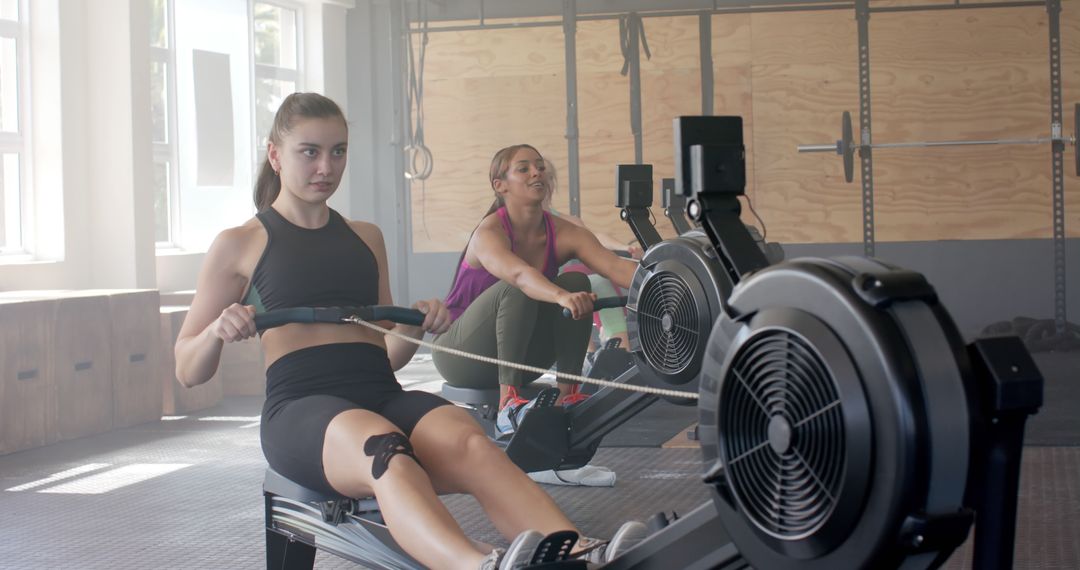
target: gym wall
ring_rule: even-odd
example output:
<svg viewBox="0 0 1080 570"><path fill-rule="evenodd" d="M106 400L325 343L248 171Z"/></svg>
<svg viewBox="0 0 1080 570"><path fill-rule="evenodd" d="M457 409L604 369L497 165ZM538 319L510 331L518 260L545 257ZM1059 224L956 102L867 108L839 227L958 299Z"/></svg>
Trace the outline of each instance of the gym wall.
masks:
<svg viewBox="0 0 1080 570"><path fill-rule="evenodd" d="M718 15L711 17L715 113L743 116L747 152L748 196L767 225L769 239L786 244L842 244L862 241L861 185L844 182L841 159L833 153L798 154L797 144L831 143L840 137L840 114L847 109L859 123L857 25L852 10ZM430 179L412 185L412 248L415 253L458 252L492 198L486 179L490 157L500 146L529 141L556 164L560 179L555 209L568 212L564 53L562 26L430 33L424 69L424 134L435 160ZM1035 7L876 14L870 20L870 68L874 142L1041 137L1049 136L1049 71L1046 9ZM1050 145L1024 145L879 150L874 152L875 220L877 242L1049 238L1051 234ZM623 64L617 20L578 21L577 48L582 216L590 226L628 240L632 237L613 207L615 164L634 162L628 77L619 74ZM644 162L653 164L656 179L672 176L672 117L702 113L697 16L644 18L651 59L641 56ZM1073 102L1080 100L1080 13L1066 5L1062 12L1062 65L1067 133L1071 131ZM1066 207L1068 236L1080 236L1080 209ZM1067 171L1066 195L1074 196L1080 182ZM673 235L665 220L660 220L662 235ZM476 21L431 24L471 25Z"/></svg>

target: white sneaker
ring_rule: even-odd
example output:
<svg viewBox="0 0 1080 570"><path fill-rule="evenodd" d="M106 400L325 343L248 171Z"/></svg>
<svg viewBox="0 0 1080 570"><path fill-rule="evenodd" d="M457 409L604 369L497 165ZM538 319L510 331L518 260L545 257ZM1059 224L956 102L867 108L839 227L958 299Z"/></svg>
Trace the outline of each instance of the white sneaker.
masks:
<svg viewBox="0 0 1080 570"><path fill-rule="evenodd" d="M544 541L545 535L535 530L526 530L517 536L507 549L498 566L498 570L520 570L530 565L537 548Z"/></svg>
<svg viewBox="0 0 1080 570"><path fill-rule="evenodd" d="M604 561L609 562L628 551L647 538L649 534L648 528L644 523L637 521L628 521L622 525L619 529L613 536L606 547Z"/></svg>
<svg viewBox="0 0 1080 570"><path fill-rule="evenodd" d="M622 525L608 542L595 547L591 543L599 540L584 537L578 542L579 546L589 549L582 557L588 562L598 564L604 564L612 561L617 557L627 552L646 538L649 533L646 525L638 521L628 521Z"/></svg>
<svg viewBox="0 0 1080 570"><path fill-rule="evenodd" d="M478 570L498 570L498 566L504 555L504 550L500 548L495 548L482 560Z"/></svg>

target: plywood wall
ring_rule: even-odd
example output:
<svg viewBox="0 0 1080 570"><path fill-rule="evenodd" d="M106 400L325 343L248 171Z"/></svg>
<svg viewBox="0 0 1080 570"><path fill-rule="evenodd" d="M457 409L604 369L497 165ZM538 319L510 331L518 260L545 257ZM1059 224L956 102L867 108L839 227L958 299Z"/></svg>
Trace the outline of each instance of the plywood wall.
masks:
<svg viewBox="0 0 1080 570"><path fill-rule="evenodd" d="M712 33L715 113L743 116L747 148L748 196L768 226L769 238L788 243L858 242L863 238L860 183L844 183L841 162L834 154L797 154L797 144L830 143L839 137L841 112L849 109L858 123L857 28L852 11L713 16ZM412 187L414 251L458 251L492 200L486 174L491 155L502 146L525 141L537 146L565 175L567 155L562 27L431 33L425 66L425 136L436 162L431 178ZM871 19L871 83L874 142L1049 136L1049 66L1046 10L1038 7L875 14ZM878 241L1037 238L1051 235L1050 150L1045 145L882 150L874 154L875 220ZM614 165L634 161L628 78L619 74L623 64L616 20L579 22L577 37L582 216L591 227L628 241L631 236L614 209ZM644 162L653 164L656 179L673 176L671 118L701 112L698 23L696 16L644 19L652 59L641 59ZM1065 3L1062 15L1062 54L1066 132L1072 132L1072 104L1080 99L1080 7ZM1066 225L1069 236L1080 236L1080 182L1073 173L1071 153L1066 160ZM554 207L567 212L566 186L562 183ZM671 235L670 226L661 219L661 234Z"/></svg>

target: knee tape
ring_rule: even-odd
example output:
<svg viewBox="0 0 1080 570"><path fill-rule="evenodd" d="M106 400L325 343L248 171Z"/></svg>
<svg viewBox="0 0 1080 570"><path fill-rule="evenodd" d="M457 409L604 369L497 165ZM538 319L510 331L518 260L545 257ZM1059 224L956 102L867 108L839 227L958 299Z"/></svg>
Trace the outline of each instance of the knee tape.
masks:
<svg viewBox="0 0 1080 570"><path fill-rule="evenodd" d="M372 476L377 480L386 472L390 459L396 455L404 455L410 457L419 464L419 461L416 456L410 442L406 436L398 431L385 434L370 436L363 446L365 455L373 457L372 470Z"/></svg>

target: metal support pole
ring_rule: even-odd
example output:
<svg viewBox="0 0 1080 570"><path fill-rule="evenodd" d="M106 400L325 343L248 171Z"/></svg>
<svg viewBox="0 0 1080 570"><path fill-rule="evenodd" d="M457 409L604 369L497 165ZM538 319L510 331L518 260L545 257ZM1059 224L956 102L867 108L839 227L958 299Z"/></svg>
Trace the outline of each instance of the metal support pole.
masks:
<svg viewBox="0 0 1080 570"><path fill-rule="evenodd" d="M580 217L579 136L578 117L577 80L576 55L576 17L577 5L576 0L563 0L563 18L566 95L566 133L568 156L567 181L569 200L569 210L571 215Z"/></svg>
<svg viewBox="0 0 1080 570"><path fill-rule="evenodd" d="M1055 323L1056 334L1063 337L1066 332L1067 312L1066 297L1065 216L1063 169L1064 140L1058 139L1052 143L1052 218L1054 261ZM1051 131L1060 135L1063 121L1062 108L1061 54L1060 37L1060 22L1061 0L1047 0L1046 5L1049 17L1049 53L1051 92ZM1075 137L1080 137L1080 133L1074 133Z"/></svg>
<svg viewBox="0 0 1080 570"><path fill-rule="evenodd" d="M712 17L710 13L700 13L699 18L700 69L701 77L702 115L709 116L714 114L714 83L712 49Z"/></svg>
<svg viewBox="0 0 1080 570"><path fill-rule="evenodd" d="M871 112L869 34L869 19L870 15L869 0L856 0L855 9L858 26L860 129L861 145L868 145L872 144L871 129ZM860 148L862 195L863 227L864 254L869 257L874 256L875 246L873 174L872 165L872 149L868 147Z"/></svg>
<svg viewBox="0 0 1080 570"><path fill-rule="evenodd" d="M409 280L408 261L412 248L411 186L404 181L404 134L408 126L408 116L410 112L407 106L406 73L405 55L407 51L405 42L411 41L406 11L403 2L390 2L388 6L390 25L389 66L393 77L400 78L392 83L392 93L394 124L390 142L394 149L393 171L399 174L395 178L395 184L402 189L395 193L396 233L395 246L398 259L392 282L396 282L395 298L408 299L408 286Z"/></svg>
<svg viewBox="0 0 1080 570"><path fill-rule="evenodd" d="M635 155L635 164L643 164L643 150L641 104L640 40L641 34L641 18L636 14L630 14L625 18L627 39L629 40L626 45L627 52L625 55L629 60L631 129L634 137Z"/></svg>

